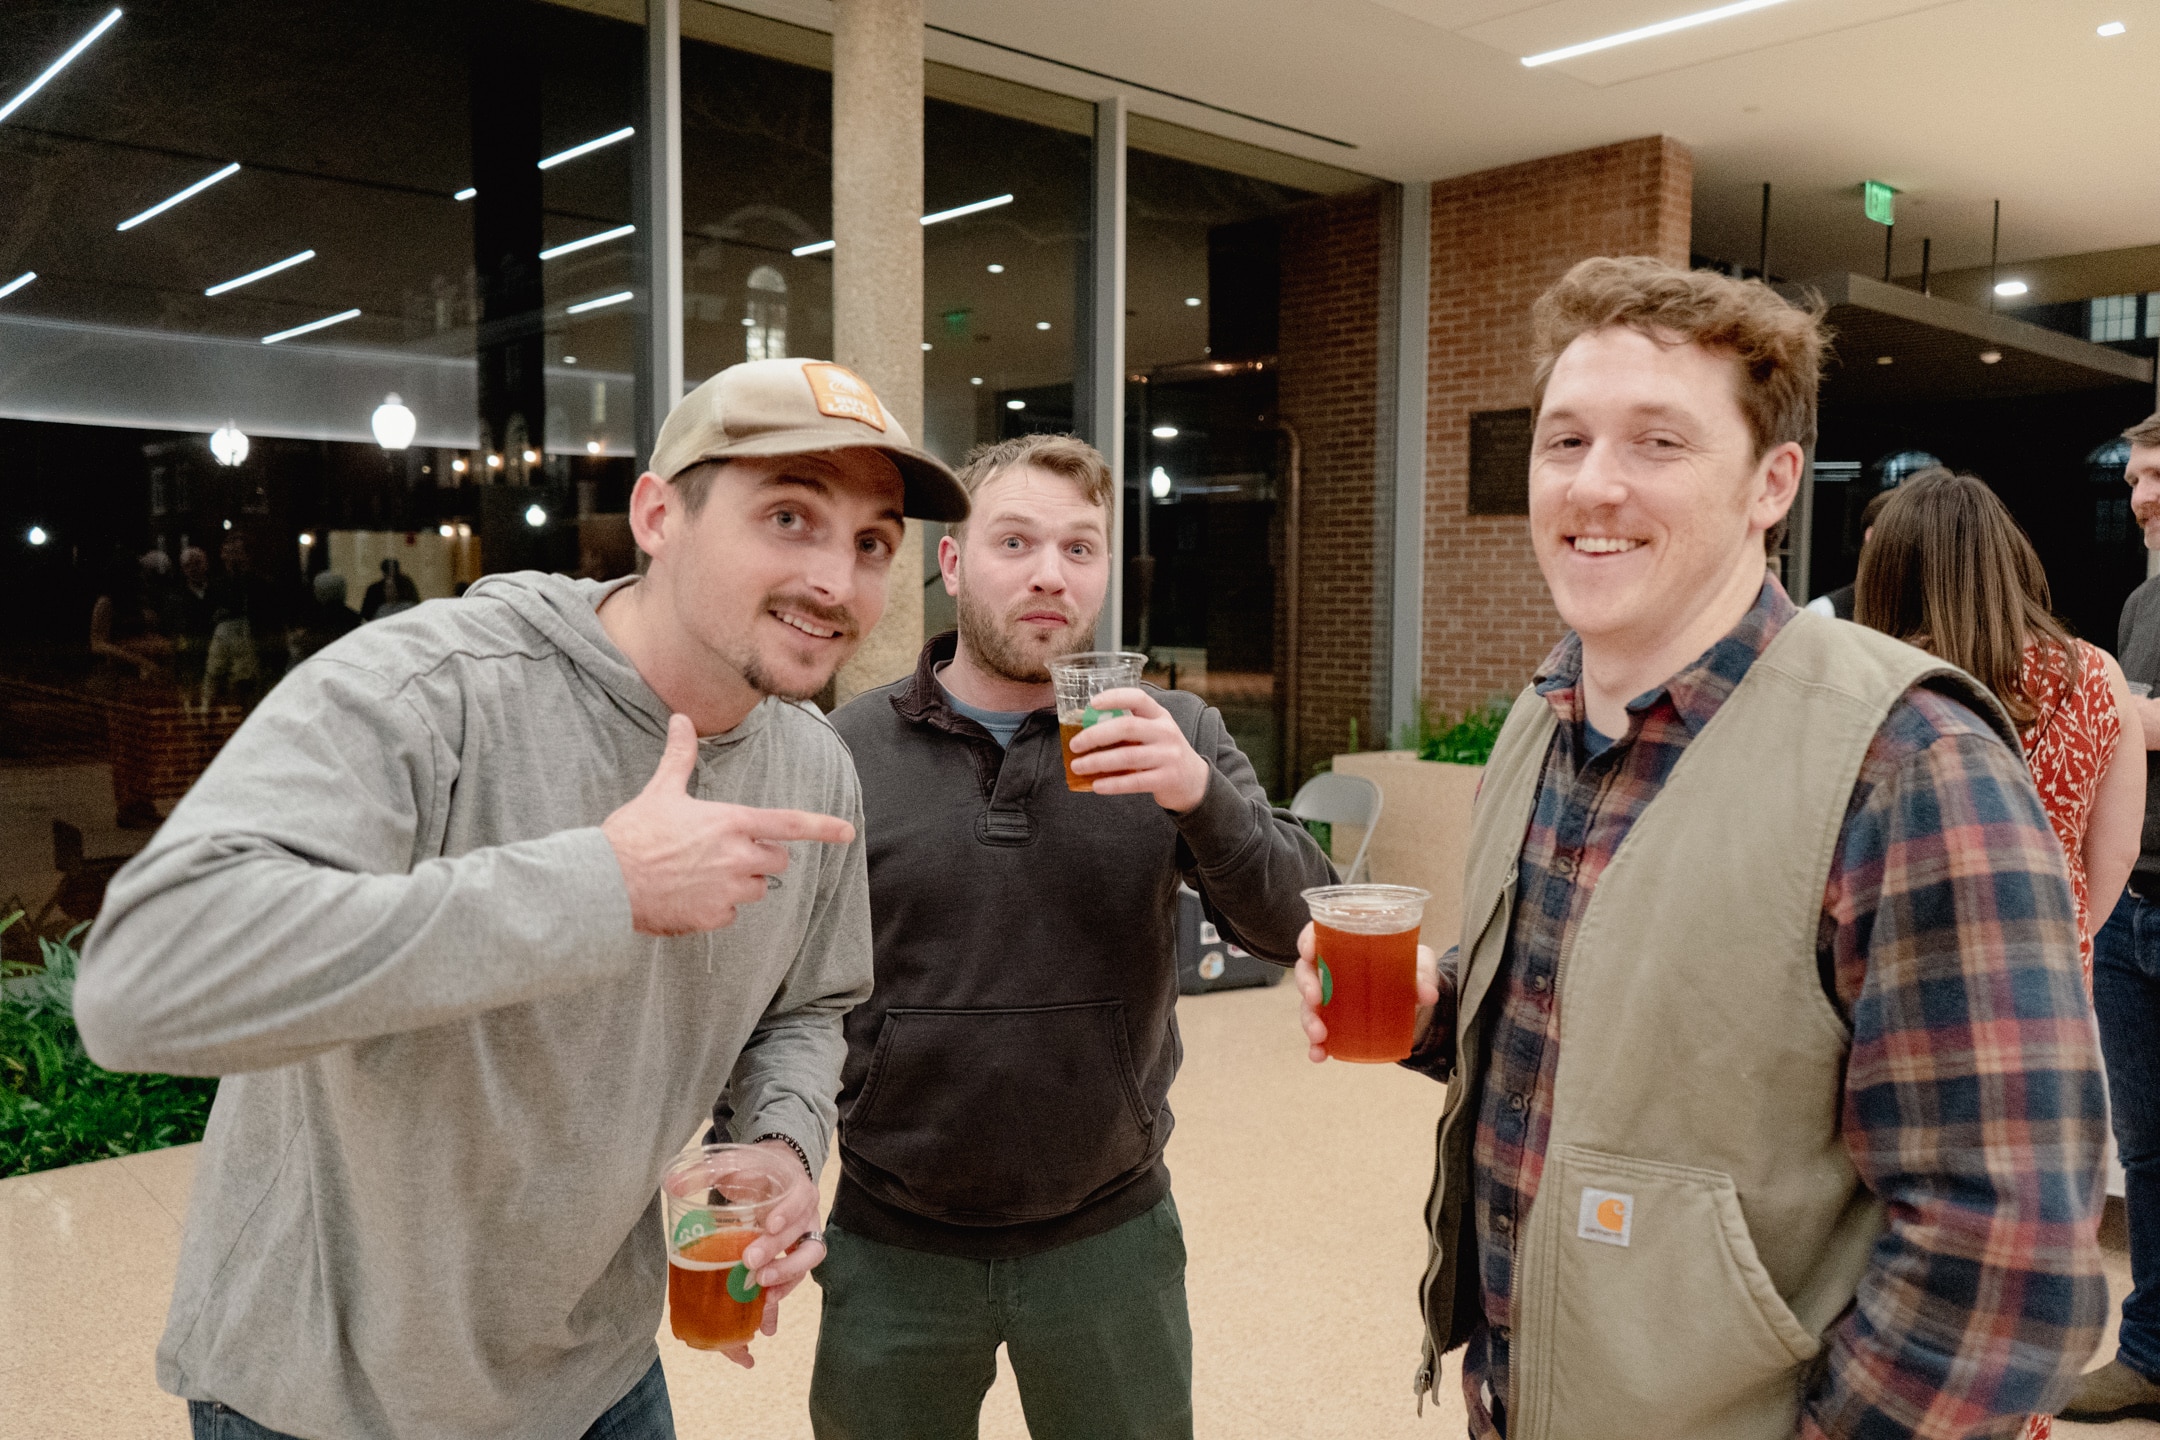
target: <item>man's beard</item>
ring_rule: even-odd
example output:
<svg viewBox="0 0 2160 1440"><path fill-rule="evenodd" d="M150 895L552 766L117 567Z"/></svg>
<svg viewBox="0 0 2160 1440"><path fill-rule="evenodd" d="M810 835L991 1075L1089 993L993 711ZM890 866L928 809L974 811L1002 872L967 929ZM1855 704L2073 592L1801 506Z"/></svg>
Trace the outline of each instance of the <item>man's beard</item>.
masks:
<svg viewBox="0 0 2160 1440"><path fill-rule="evenodd" d="M999 677L1022 684L1040 684L1049 682L1048 659L1085 650L1092 644L1094 616L1082 624L1065 603L1036 600L1023 601L1010 619L999 616L972 596L963 582L956 598L960 639L975 662ZM1018 614L1055 609L1068 621L1068 635L1039 651L1021 637Z"/></svg>
<svg viewBox="0 0 2160 1440"><path fill-rule="evenodd" d="M826 689L839 667L853 653L860 638L859 628L851 612L844 608L828 606L805 597L784 596L776 593L766 597L758 609L760 614L775 610L791 610L839 631L845 650L825 674L813 683L790 683L772 674L754 645L744 645L742 653L731 662L745 682L760 695L773 696L790 701L812 701Z"/></svg>

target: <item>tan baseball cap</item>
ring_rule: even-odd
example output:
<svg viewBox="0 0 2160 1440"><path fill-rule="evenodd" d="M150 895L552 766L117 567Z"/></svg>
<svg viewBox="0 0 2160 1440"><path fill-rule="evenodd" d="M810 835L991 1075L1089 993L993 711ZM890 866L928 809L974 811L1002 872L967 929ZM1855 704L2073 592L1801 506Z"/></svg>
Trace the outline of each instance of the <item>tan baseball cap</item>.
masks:
<svg viewBox="0 0 2160 1440"><path fill-rule="evenodd" d="M697 386L676 405L662 424L649 469L669 481L700 462L734 457L809 454L856 448L874 449L894 461L904 481L903 514L920 519L954 522L966 519L970 508L968 496L946 464L914 446L907 433L866 382L841 365L810 359L756 360L728 367Z"/></svg>

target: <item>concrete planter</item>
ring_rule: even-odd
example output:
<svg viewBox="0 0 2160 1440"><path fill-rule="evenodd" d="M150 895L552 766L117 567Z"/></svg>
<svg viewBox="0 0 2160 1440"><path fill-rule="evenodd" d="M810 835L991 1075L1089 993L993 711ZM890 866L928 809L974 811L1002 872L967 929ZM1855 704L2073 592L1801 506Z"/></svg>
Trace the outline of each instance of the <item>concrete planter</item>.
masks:
<svg viewBox="0 0 2160 1440"><path fill-rule="evenodd" d="M1458 940L1461 928L1462 890L1470 831L1471 809L1484 767L1418 760L1410 750L1337 755L1332 761L1334 772L1371 779L1384 796L1382 816L1369 853L1365 878L1384 883L1413 885L1432 891L1420 937L1440 953ZM1363 831L1340 825L1332 831L1332 852L1339 868L1347 867L1356 853Z"/></svg>

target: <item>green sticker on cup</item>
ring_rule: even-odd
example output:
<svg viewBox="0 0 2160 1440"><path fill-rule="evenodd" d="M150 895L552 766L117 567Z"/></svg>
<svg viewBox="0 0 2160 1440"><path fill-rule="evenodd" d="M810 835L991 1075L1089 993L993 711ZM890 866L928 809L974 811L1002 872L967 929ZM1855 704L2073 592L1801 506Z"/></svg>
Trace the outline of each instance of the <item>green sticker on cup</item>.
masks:
<svg viewBox="0 0 2160 1440"><path fill-rule="evenodd" d="M758 1296L761 1288L755 1281L747 1264L739 1263L729 1270L726 1283L729 1296L737 1302L748 1303Z"/></svg>
<svg viewBox="0 0 2160 1440"><path fill-rule="evenodd" d="M718 1228L710 1211L701 1209L687 1212L677 1221L672 1236L672 1243L675 1249L680 1250L692 1243L716 1232Z"/></svg>
<svg viewBox="0 0 2160 1440"><path fill-rule="evenodd" d="M1081 718L1082 729L1091 726L1101 720L1125 716L1129 712L1119 709L1098 710L1091 705L1083 710Z"/></svg>
<svg viewBox="0 0 2160 1440"><path fill-rule="evenodd" d="M1322 993L1321 1004L1325 1006L1331 1004L1333 991L1333 980L1331 970L1323 958L1317 961Z"/></svg>

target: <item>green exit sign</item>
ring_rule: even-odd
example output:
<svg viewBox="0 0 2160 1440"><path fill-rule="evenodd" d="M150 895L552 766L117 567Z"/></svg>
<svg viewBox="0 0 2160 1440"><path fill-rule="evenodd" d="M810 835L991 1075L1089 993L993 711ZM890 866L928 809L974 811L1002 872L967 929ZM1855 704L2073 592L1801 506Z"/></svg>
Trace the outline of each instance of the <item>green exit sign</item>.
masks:
<svg viewBox="0 0 2160 1440"><path fill-rule="evenodd" d="M1893 199L1897 191L1883 182L1871 180L1865 182L1863 187L1864 207L1866 217L1873 222L1888 226L1894 225Z"/></svg>

